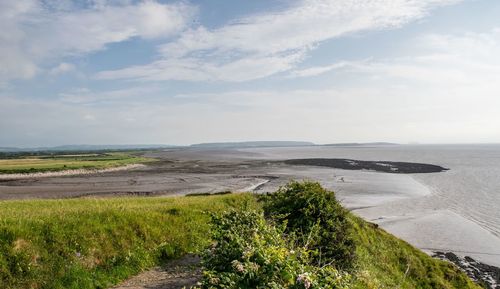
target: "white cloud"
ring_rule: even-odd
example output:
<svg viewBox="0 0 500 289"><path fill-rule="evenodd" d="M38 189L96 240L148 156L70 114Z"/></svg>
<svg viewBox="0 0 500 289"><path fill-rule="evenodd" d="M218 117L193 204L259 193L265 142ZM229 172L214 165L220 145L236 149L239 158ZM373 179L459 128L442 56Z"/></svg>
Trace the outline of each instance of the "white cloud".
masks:
<svg viewBox="0 0 500 289"><path fill-rule="evenodd" d="M407 44L412 47L411 56L394 59L362 61L350 64L346 70L340 68L337 73L355 78L355 85L348 84L326 89L231 91L216 93L195 93L171 96L167 89L151 88L150 84L127 89L98 92L82 89L63 94L59 101L19 100L0 96L2 121L0 128L15 143L61 143L65 142L134 143L140 138L142 142L183 144L206 141L229 141L255 139L305 139L320 143L361 141L375 141L447 143L462 142L500 142L500 121L498 92L500 88L500 58L496 53L500 48L500 30L494 29L488 32L453 35L425 35ZM91 105L104 100L112 103L108 105ZM45 118L49 114L55 118Z"/></svg>
<svg viewBox="0 0 500 289"><path fill-rule="evenodd" d="M500 49L500 29L493 29L489 32L477 33L470 32L459 35L449 35L429 34L421 36L409 44L413 46L412 56L367 62L354 68L354 72L366 73L375 78L393 81L405 81L418 84L422 87L446 87L453 92L456 88L477 90L475 94L472 90L471 96L485 90L498 91L500 80L500 57L498 53Z"/></svg>
<svg viewBox="0 0 500 289"><path fill-rule="evenodd" d="M46 55L47 53L56 52L61 54L72 53L83 53L103 49L107 43L120 42L135 37L150 38L171 36L185 27L188 19L192 16L193 8L183 4L169 5L152 2L142 2L136 5L116 6L106 6L100 9L78 11L56 15L55 19L44 19L42 29L37 26L34 30L38 32L31 41L37 45L32 49L34 53Z"/></svg>
<svg viewBox="0 0 500 289"><path fill-rule="evenodd" d="M361 65L368 61L364 60L362 61L340 61L331 65L321 66L310 67L302 69L296 69L290 72L289 78L306 77L311 77L323 74L329 72L333 70L338 70L346 68L354 68Z"/></svg>
<svg viewBox="0 0 500 289"><path fill-rule="evenodd" d="M93 91L88 88L78 88L59 94L59 100L64 103L69 104L74 104L91 105L97 103L124 101L140 97L145 98L156 95L159 90L156 86L148 86L146 87L133 87L113 90L103 91Z"/></svg>
<svg viewBox="0 0 500 289"><path fill-rule="evenodd" d="M147 85L117 90L97 92L84 88L61 94L59 100L18 99L0 96L1 131L9 136L10 144L105 143L136 143L138 138L145 143L167 143L182 144L207 141L258 139L304 139L318 142L383 141L406 142L411 141L444 143L463 142L500 142L500 121L498 92L500 88L500 58L496 53L500 48L500 30L496 29L487 32L456 35L425 35L407 44L413 48L409 57L357 62L337 71L354 77L355 85L348 84L329 89L230 91L218 93L201 93L170 96L168 89ZM101 105L104 101L111 105Z"/></svg>
<svg viewBox="0 0 500 289"><path fill-rule="evenodd" d="M27 58L20 48L20 45L26 35L18 23L26 19L25 15L30 11L36 9L37 5L36 1L22 0L19 1L0 1L0 83L10 78L30 78L37 72L38 68L31 60Z"/></svg>
<svg viewBox="0 0 500 289"><path fill-rule="evenodd" d="M268 76L280 72L286 71L292 68L294 63L299 62L304 56L305 51L295 51L285 54L264 56L254 55L237 59L226 63L220 64L194 57L190 57L159 60L149 65L141 66L135 66L115 71L103 71L98 74L98 79L135 79L151 81L168 80L209 81L219 81L217 80L241 82Z"/></svg>
<svg viewBox="0 0 500 289"><path fill-rule="evenodd" d="M340 62L316 67L297 68L310 51L324 40L359 31L395 27L423 16L435 5L449 3L438 1L305 1L280 13L254 15L212 30L201 27L189 31L162 48L160 59L150 64L99 73L102 79L137 79L149 81L170 79L196 81L245 81L280 73L290 77L310 77L334 71L342 81L335 82L335 88L294 90L282 86L276 90L230 91L215 93L172 95L169 85L133 83L136 87L105 91L85 88L75 89L59 94L59 98L32 99L0 96L0 130L13 144L104 143L136 143L138 138L145 143L186 143L208 141L258 139L305 139L318 142L383 141L458 142L500 142L500 116L498 112L500 83L500 29L478 33L448 34L428 34L412 41L405 39L405 57ZM0 30L0 48L9 53L0 55L0 71L21 77L29 77L37 72L40 59L47 59L46 51L60 48L47 44L50 49L40 48L42 58L24 48L35 24L24 18L42 7L34 3L11 1L9 9L0 9L2 23L22 23L6 27L11 33ZM163 37L151 31L157 31L155 22L133 30L128 23L120 26L110 19L104 31L98 31L104 40L89 40L80 48L74 40L61 48L60 53L71 55L102 48L108 43L132 37ZM56 14L93 13L138 6L127 3L118 5L107 1L96 1L96 9L80 12L61 8ZM71 63L59 63L52 71L69 71ZM384 12L374 11L375 18L369 12L382 3L390 3ZM316 5L339 4L332 11ZM48 19L35 17L44 26ZM113 37L105 36L116 30L120 32Z"/></svg>
<svg viewBox="0 0 500 289"><path fill-rule="evenodd" d="M49 73L52 75L58 75L67 73L75 70L75 66L73 64L65 62L63 62L51 69Z"/></svg>
<svg viewBox="0 0 500 289"><path fill-rule="evenodd" d="M166 80L172 79L193 80L193 81L206 80L241 81L264 77L291 69L299 62L305 54L323 41L348 34L368 30L398 27L426 15L429 10L437 6L458 2L449 0L377 0L373 1L329 0L303 0L280 12L258 14L239 19L219 28L211 30L201 27L187 31L178 39L160 47L161 59L150 64L111 71L102 71L97 78L112 79ZM214 74L214 71L227 71L231 73ZM298 57L288 57L293 54ZM234 73L239 76L233 78Z"/></svg>
<svg viewBox="0 0 500 289"><path fill-rule="evenodd" d="M178 41L164 46L162 50L165 55L185 55L195 51L213 49L225 52L233 50L267 53L278 53L293 49L300 49L314 45L319 42L349 33L367 30L397 27L426 15L428 10L439 4L444 4L452 2L448 0L377 0L373 1L329 0L304 0L284 11L257 15L244 18L212 31L201 28L185 33Z"/></svg>
<svg viewBox="0 0 500 289"><path fill-rule="evenodd" d="M51 1L21 0L17 1L0 1L0 8L0 72L0 80L5 80L17 78L30 78L40 70L39 66L48 61L51 62L69 56L83 54L103 49L110 43L125 41L134 37L148 38L164 38L172 36L186 28L190 20L196 12L195 8L184 3L174 4L161 4L154 1L145 1L134 4L126 3L114 3L119 1L103 3L84 9L78 9L74 8L71 1L56 1L58 5ZM64 2L68 5L60 5Z"/></svg>

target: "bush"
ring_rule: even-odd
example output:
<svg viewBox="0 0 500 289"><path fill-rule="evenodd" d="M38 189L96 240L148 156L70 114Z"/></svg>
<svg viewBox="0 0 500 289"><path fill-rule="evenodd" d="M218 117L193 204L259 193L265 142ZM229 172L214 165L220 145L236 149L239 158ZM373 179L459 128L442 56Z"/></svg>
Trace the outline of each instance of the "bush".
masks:
<svg viewBox="0 0 500 289"><path fill-rule="evenodd" d="M285 233L295 236L299 246L305 246L312 251L311 261L319 265L331 264L339 269L348 270L353 267L355 256L355 244L352 238L352 227L347 218L347 212L336 199L334 192L326 190L317 182L298 182L294 181L280 188L277 192L263 196L265 215L286 225Z"/></svg>
<svg viewBox="0 0 500 289"><path fill-rule="evenodd" d="M203 254L204 276L200 288L223 288L234 289L239 288L243 289L258 288L288 288L292 289L305 288L346 288L350 276L339 272L331 266L317 267L309 265L309 252L304 248L292 246L292 242L287 241L283 234L284 226L278 227L267 223L262 213L253 211L246 211L240 212L232 211L213 216L212 221L212 236L215 243Z"/></svg>

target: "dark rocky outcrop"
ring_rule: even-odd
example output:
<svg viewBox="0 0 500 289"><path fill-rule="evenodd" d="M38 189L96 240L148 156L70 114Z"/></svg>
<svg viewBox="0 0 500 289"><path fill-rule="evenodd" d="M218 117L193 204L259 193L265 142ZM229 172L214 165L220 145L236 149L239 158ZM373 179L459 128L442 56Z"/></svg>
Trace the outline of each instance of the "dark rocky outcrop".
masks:
<svg viewBox="0 0 500 289"><path fill-rule="evenodd" d="M457 266L461 269L472 279L476 282L484 286L489 289L500 289L500 268L499 268L479 262L468 256L462 257L455 254L451 252L435 252L433 256L434 257L451 262Z"/></svg>
<svg viewBox="0 0 500 289"><path fill-rule="evenodd" d="M292 159L284 161L286 164L295 165L321 166L349 170L367 170L390 173L410 174L411 173L434 173L449 170L438 165L418 163L402 162L380 161L364 161L348 159L311 158L308 159Z"/></svg>

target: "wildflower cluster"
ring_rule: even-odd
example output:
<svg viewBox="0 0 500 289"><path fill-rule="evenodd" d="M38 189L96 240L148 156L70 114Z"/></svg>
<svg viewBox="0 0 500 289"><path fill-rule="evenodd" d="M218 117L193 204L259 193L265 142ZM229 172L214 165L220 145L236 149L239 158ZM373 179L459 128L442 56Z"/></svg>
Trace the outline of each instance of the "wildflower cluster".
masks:
<svg viewBox="0 0 500 289"><path fill-rule="evenodd" d="M214 244L205 251L203 258L203 264L205 268L204 277L201 283L201 288L240 288L244 289L257 288L283 289L287 288L294 289L347 288L349 280L349 275L337 271L334 267L327 265L322 267L310 265L310 252L304 247L297 247L295 242L287 238L284 233L285 226L267 222L262 212L250 211L237 212L233 211L212 216L212 231Z"/></svg>

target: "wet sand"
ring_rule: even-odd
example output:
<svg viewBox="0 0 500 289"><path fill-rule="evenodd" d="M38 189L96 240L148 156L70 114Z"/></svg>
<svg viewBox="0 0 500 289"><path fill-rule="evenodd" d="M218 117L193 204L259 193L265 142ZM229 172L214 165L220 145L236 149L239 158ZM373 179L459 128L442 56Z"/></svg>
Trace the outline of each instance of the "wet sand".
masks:
<svg viewBox="0 0 500 289"><path fill-rule="evenodd" d="M0 174L0 180L8 180L31 179L35 179L51 177L74 176L84 175L99 174L120 171L124 171L139 168L146 167L142 164L131 164L127 165L102 169L75 169L59 171L54 171L31 173L18 173Z"/></svg>

